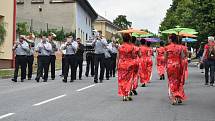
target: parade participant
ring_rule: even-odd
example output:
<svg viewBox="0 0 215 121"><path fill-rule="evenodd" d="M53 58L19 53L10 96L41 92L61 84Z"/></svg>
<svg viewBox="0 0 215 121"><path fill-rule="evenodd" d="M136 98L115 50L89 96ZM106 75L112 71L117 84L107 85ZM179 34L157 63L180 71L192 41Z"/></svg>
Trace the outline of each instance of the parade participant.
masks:
<svg viewBox="0 0 215 121"><path fill-rule="evenodd" d="M153 51L146 46L146 41L145 39L141 39L141 43L140 52L141 53L140 64L140 66L141 64L139 73L140 77L140 83L142 84L141 87L145 87L148 82L149 84L150 78L150 73L151 75L149 68L150 66L151 68L150 63L151 65L153 64L149 62L151 62L150 60L152 59L150 59L152 54L151 54L152 52L150 51Z"/></svg>
<svg viewBox="0 0 215 121"><path fill-rule="evenodd" d="M92 44L95 50L95 56L94 54L95 60L95 71L94 82L97 83L98 83L98 70L100 64L100 75L99 79L101 84L103 82L104 74L104 63L105 55L104 55L107 44L107 43L106 39L103 39L101 35L98 33L96 34L96 38L93 42L93 44Z"/></svg>
<svg viewBox="0 0 215 121"><path fill-rule="evenodd" d="M83 59L84 49L85 49L83 44L81 43L81 39L80 38L76 38L78 39L76 40L78 44L78 46L76 54L77 63L76 68L76 72L78 67L79 69L79 80L82 80L82 76L83 64Z"/></svg>
<svg viewBox="0 0 215 121"><path fill-rule="evenodd" d="M183 86L184 86L182 79L181 81L182 70L181 72L182 68L181 65L183 57L184 56L183 51L179 45L176 43L178 43L177 36L174 34L172 34L169 38L169 46L168 44L165 48L166 50L165 57L167 70L169 93L169 97L173 105L182 103L186 98Z"/></svg>
<svg viewBox="0 0 215 121"><path fill-rule="evenodd" d="M165 52L164 43L162 40L160 43L160 47L156 49L157 55L157 70L160 77L160 80L165 80L165 74L164 76L165 72L165 66L166 68L165 61Z"/></svg>
<svg viewBox="0 0 215 121"><path fill-rule="evenodd" d="M65 59L65 70L63 82L66 83L67 83L67 79L69 70L70 67L71 69L71 78L70 82L74 82L72 81L76 80L76 62L77 64L76 54L75 56L78 47L78 43L75 41L74 41L72 36L69 36L67 39L67 41L65 45L65 46L62 47L63 50L66 50Z"/></svg>
<svg viewBox="0 0 215 121"><path fill-rule="evenodd" d="M214 49L215 51L214 47L215 45L214 41L214 37L210 36L212 37L208 37L208 44L205 45L204 50L203 57L202 55L201 63L204 63L205 67L205 85L208 85L209 81L209 77L208 72L209 74L209 68L210 70L210 84L212 87L214 83L214 79L215 63L215 54Z"/></svg>
<svg viewBox="0 0 215 121"><path fill-rule="evenodd" d="M44 70L44 75L43 77L44 81L42 82L47 82L48 78L48 72L50 59L50 55L52 50L52 48L51 44L50 44L45 36L40 37L42 38L41 42L39 43L38 44L35 49L36 51L37 53L38 51L38 66L37 75L35 80L38 82L39 82L40 78L41 76L42 78L43 72Z"/></svg>
<svg viewBox="0 0 215 121"><path fill-rule="evenodd" d="M118 47L119 47L118 43L114 37L113 36L112 41L113 42L109 43L109 46L111 50L111 62L110 73L110 77L113 77L111 76L115 77L116 71L116 60L118 51Z"/></svg>
<svg viewBox="0 0 215 121"><path fill-rule="evenodd" d="M26 62L27 58L27 53L30 51L28 43L27 44L26 39L24 35L21 35L19 39L20 40L16 42L13 47L13 52L14 50L16 55L15 58L15 65L14 76L11 80L14 82L17 82L18 73L19 69L19 66L21 66L21 82L24 82L24 79L26 79L26 68L27 60Z"/></svg>
<svg viewBox="0 0 215 121"><path fill-rule="evenodd" d="M138 80L139 74L138 76L139 72L138 74L139 70L139 61L140 63L139 58L140 54L140 50L138 46L136 46L136 41L137 41L136 37L132 36L132 39L131 44L133 47L134 48L133 53L133 60L135 64L136 62L137 66L134 66L133 69L132 74L133 72L132 84L132 88L130 94L131 96L133 92L134 95L137 95L138 94L136 90L138 86Z"/></svg>
<svg viewBox="0 0 215 121"><path fill-rule="evenodd" d="M33 33L29 33L31 34L27 37L27 43L28 41L30 51L27 53L27 61L28 75L27 73L28 80L31 80L32 76L33 69L34 57L35 43L35 37Z"/></svg>
<svg viewBox="0 0 215 121"><path fill-rule="evenodd" d="M131 36L128 34L124 34L123 37L123 43L120 47L119 49L119 53L117 58L118 72L118 95L123 97L123 101L132 100L132 99L129 95L130 90L131 92L132 86L131 88L132 84L133 74L132 72L135 65L137 65L133 60L134 47L128 42L131 40Z"/></svg>
<svg viewBox="0 0 215 121"><path fill-rule="evenodd" d="M48 40L52 47L52 49L50 57L50 61L49 65L51 66L51 79L54 80L55 78L55 67L56 55L54 54L58 51L57 44L52 40L57 36L53 33L50 33L48 37Z"/></svg>
<svg viewBox="0 0 215 121"><path fill-rule="evenodd" d="M66 44L67 39L65 37L64 42L61 46L60 49L60 51L62 55L61 68L62 72L61 70L61 75L59 76L64 77L65 69L65 58L66 50L63 50L63 47L67 45Z"/></svg>
<svg viewBox="0 0 215 121"><path fill-rule="evenodd" d="M92 77L94 77L94 59L95 61L94 56L94 50L91 44L89 45L88 43L86 46L86 51L85 49L86 53L86 63L87 61L85 76L88 77L89 75L89 70L90 72Z"/></svg>
<svg viewBox="0 0 215 121"><path fill-rule="evenodd" d="M181 65L182 63L181 67L183 68L183 72L182 73L181 78L184 84L185 84L185 82L188 78L188 57L189 53L188 55L187 43L182 43L182 41L180 41L181 44L180 45L183 53L181 53L185 55L184 56L182 59L182 61Z"/></svg>
<svg viewBox="0 0 215 121"><path fill-rule="evenodd" d="M111 65L111 50L109 46L107 46L105 50L105 54L104 52L105 55L104 64L106 76L106 79L109 80L110 76L110 71L111 67L110 63Z"/></svg>

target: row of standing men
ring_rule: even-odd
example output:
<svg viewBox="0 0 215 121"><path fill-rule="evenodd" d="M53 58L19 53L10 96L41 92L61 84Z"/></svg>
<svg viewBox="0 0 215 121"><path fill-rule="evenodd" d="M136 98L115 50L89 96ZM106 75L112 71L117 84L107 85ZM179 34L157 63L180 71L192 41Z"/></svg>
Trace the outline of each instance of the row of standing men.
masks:
<svg viewBox="0 0 215 121"><path fill-rule="evenodd" d="M79 79L82 80L82 75L84 55L84 51L86 50L86 59L87 63L85 76L89 77L89 71L91 71L91 76L94 76L94 82L97 83L98 81L98 68L100 64L100 75L99 79L101 83L104 78L104 71L106 71L106 79L109 80L110 76L115 77L116 69L116 58L118 50L118 46L115 40L108 44L105 38L98 34L93 42L90 49L86 49L82 43L80 37L74 40L72 36L68 36L65 40L64 45L63 43L59 49L56 43L53 41L56 36L54 33L50 33L48 37L42 35L40 38L41 41L35 46L34 40L35 38L33 34L31 34L28 36L21 35L18 41L14 44L13 49L15 52L15 67L14 76L11 81L17 82L18 72L20 65L21 67L21 82L25 81L27 75L28 80L32 80L32 74L34 59L34 55L36 51L38 55L37 58L37 65L38 65L36 78L35 79L38 83L42 77L45 83L48 79L49 66L51 66L51 79L54 80L55 78L55 65L56 57L55 53L59 50L62 52L62 72L61 76L64 76L63 82L67 82L69 67L71 70L71 78L70 82L76 81L76 72L79 67ZM26 69L28 69L28 74L26 74Z"/></svg>

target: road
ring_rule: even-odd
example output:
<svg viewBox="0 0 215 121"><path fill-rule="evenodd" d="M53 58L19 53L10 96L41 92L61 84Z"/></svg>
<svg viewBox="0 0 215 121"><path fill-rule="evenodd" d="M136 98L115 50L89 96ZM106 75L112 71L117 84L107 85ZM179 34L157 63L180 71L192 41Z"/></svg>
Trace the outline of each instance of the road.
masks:
<svg viewBox="0 0 215 121"><path fill-rule="evenodd" d="M190 74L189 79L186 83L185 89L188 99L183 105L173 106L169 102L167 94L167 82L159 80L155 68L153 72L152 82L146 88L138 87L138 96L133 97L133 101L129 102L122 102L122 100L117 94L117 78L113 78L110 80L105 80L104 83L94 84L93 82L93 78L83 78L83 80L77 80L72 83L62 83L60 76L54 80L50 80L46 83L37 83L33 80L27 80L23 83L19 82L15 84L8 79L0 79L0 121L215 121L215 87L204 86L204 75L195 67L189 67Z"/></svg>

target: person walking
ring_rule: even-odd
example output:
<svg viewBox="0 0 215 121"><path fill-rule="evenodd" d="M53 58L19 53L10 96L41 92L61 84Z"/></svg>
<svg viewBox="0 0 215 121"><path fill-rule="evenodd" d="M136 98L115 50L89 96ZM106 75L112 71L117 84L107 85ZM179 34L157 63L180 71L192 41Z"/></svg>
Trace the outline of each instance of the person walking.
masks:
<svg viewBox="0 0 215 121"><path fill-rule="evenodd" d="M157 70L160 77L160 80L165 80L165 74L164 76L165 72L165 67L166 69L165 60L165 52L164 43L162 40L160 43L160 47L156 49L157 55L157 59L156 57L157 63Z"/></svg>
<svg viewBox="0 0 215 121"><path fill-rule="evenodd" d="M214 49L215 51L215 46L214 37L210 36L212 37L208 37L208 44L206 44L204 48L204 52L201 60L201 63L204 63L205 67L205 85L208 85L209 83L209 70L210 72L210 86L213 86L214 82L214 78L215 64L215 54Z"/></svg>
<svg viewBox="0 0 215 121"><path fill-rule="evenodd" d="M89 70L92 77L94 77L94 70L95 72L94 67L94 60L95 62L94 55L94 51L95 51L92 46L93 45L87 45L86 48L86 63L87 61L85 76L88 77L89 75Z"/></svg>
<svg viewBox="0 0 215 121"><path fill-rule="evenodd" d="M41 79L42 75L44 80L43 81L43 82L47 82L48 78L49 63L50 61L50 55L52 51L52 45L50 44L45 36L40 37L42 38L41 42L39 43L38 44L35 49L36 51L37 53L38 51L38 64L37 75L35 79L38 83L40 81L40 77ZM43 75L43 71L44 73L44 77Z"/></svg>
<svg viewBox="0 0 215 121"><path fill-rule="evenodd" d="M62 45L61 44L60 51L62 55L61 68L61 75L59 76L64 77L65 69L65 58L66 50L63 50L63 47L67 45L66 44L67 39L65 37L64 42Z"/></svg>
<svg viewBox="0 0 215 121"><path fill-rule="evenodd" d="M104 65L105 71L106 75L105 73L106 77L106 80L109 80L110 76L110 72L111 66L110 67L111 61L111 52L109 51L111 51L109 46L107 46L107 48L105 50L105 54Z"/></svg>
<svg viewBox="0 0 215 121"><path fill-rule="evenodd" d="M29 33L31 34L27 37L27 43L28 41L30 51L27 53L27 61L28 75L27 73L28 80L31 80L32 76L33 68L34 58L35 44L35 37L33 33Z"/></svg>
<svg viewBox="0 0 215 121"><path fill-rule="evenodd" d="M77 61L76 70L76 72L78 67L79 69L79 80L82 80L82 76L83 64L83 56L85 47L84 46L81 42L81 39L80 38L76 38L78 39L76 40L78 44L78 46L76 54Z"/></svg>
<svg viewBox="0 0 215 121"><path fill-rule="evenodd" d="M111 62L110 73L110 77L115 77L116 73L116 60L118 52L118 49L119 45L115 38L113 36L112 41L113 42L109 43L109 46L111 50Z"/></svg>
<svg viewBox="0 0 215 121"><path fill-rule="evenodd" d="M107 42L105 38L101 38L103 37L98 33L97 32L96 38L93 42L93 44L92 44L95 50L95 56L94 54L95 59L94 63L95 65L95 69L94 82L97 83L98 83L98 69L100 65L100 73L99 77L100 83L102 83L104 78L104 65L105 53L104 55L105 51L105 50L107 46Z"/></svg>
<svg viewBox="0 0 215 121"><path fill-rule="evenodd" d="M51 79L54 80L55 78L55 69L56 55L55 54L58 50L57 45L53 40L56 36L54 33L50 33L48 37L48 40L52 47L52 50L50 56L50 61L49 65L51 66Z"/></svg>
<svg viewBox="0 0 215 121"><path fill-rule="evenodd" d="M15 57L15 65L14 76L11 80L14 82L17 82L18 72L19 71L19 67L21 67L21 83L22 81L23 83L26 78L26 68L27 60L26 62L27 58L27 53L30 51L28 43L27 44L26 39L24 35L21 35L19 39L20 40L16 42L13 47L12 50L15 51L16 56Z"/></svg>
<svg viewBox="0 0 215 121"><path fill-rule="evenodd" d="M62 81L65 83L67 83L67 79L69 70L70 67L71 69L71 78L70 82L74 82L72 81L76 80L76 66L77 62L76 55L75 56L78 47L78 43L74 40L72 36L69 36L67 39L67 40L66 44L61 48L64 50L66 50L65 59L65 67L64 65L65 69L64 78Z"/></svg>

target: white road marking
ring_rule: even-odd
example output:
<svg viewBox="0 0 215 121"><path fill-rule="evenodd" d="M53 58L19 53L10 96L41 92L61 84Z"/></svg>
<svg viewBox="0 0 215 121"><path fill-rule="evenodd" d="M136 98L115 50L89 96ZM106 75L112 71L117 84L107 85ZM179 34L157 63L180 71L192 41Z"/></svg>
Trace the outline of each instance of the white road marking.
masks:
<svg viewBox="0 0 215 121"><path fill-rule="evenodd" d="M10 116L16 114L14 113L10 113L0 116L0 119L2 119Z"/></svg>
<svg viewBox="0 0 215 121"><path fill-rule="evenodd" d="M84 90L95 86L97 84L95 84L88 86L77 90L75 91L79 92Z"/></svg>
<svg viewBox="0 0 215 121"><path fill-rule="evenodd" d="M43 101L39 103L32 105L34 106L38 106L52 101L62 98L66 96L66 94L60 96L58 96L48 100Z"/></svg>

